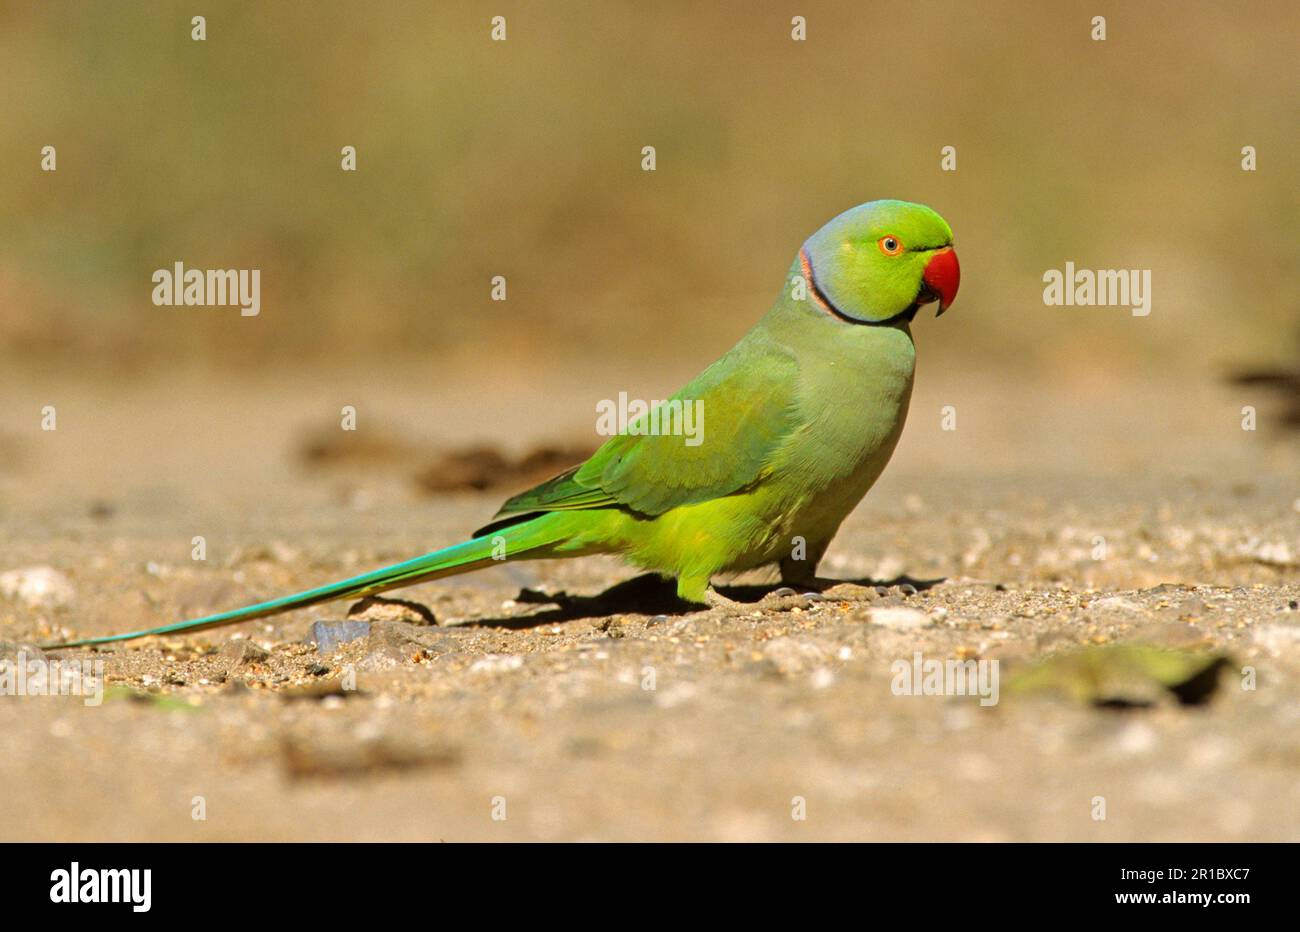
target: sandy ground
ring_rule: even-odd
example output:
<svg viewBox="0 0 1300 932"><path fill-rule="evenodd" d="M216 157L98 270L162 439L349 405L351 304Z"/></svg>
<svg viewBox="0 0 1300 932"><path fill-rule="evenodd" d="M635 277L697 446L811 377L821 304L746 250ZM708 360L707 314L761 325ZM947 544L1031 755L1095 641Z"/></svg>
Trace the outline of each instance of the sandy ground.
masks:
<svg viewBox="0 0 1300 932"><path fill-rule="evenodd" d="M735 613L686 610L612 559L514 565L395 593L431 609L439 625L375 620L370 635L323 654L307 641L312 620L344 618L346 603L189 636L57 656L103 661L110 691L98 707L74 697L0 697L0 825L5 839L258 839L1297 840L1300 832L1300 451L1292 439L1239 429L1240 397L1209 384L1173 389L1143 384L1102 397L1059 383L1011 394L994 372L968 378L936 373L919 389L907 435L884 479L847 522L821 571L854 583L815 597L773 594L751 577L729 592L755 604ZM347 390L198 383L145 384L117 394L86 386L61 392L57 435L10 425L0 434L1 572L49 565L68 584L61 604L0 597L0 658L54 632L103 633L158 624L314 585L445 545L484 521L508 490L430 497L413 480L428 452L462 437L571 440L590 403L572 386L524 403L506 387L419 413L376 390L361 405L363 424L401 424L410 448L380 444L322 470L298 462L302 436L331 422ZM1124 708L1011 688L1042 659L1129 641L1224 657L1215 691L1195 705L1135 675L1102 682L1096 697L1129 699ZM923 658L997 661L1002 689L995 705L971 696L896 695L894 663ZM11 412L40 410L46 395L10 385ZM958 397L959 430L941 432L939 410ZM207 560L191 560L193 536L206 538ZM495 394L517 399L490 414Z"/></svg>

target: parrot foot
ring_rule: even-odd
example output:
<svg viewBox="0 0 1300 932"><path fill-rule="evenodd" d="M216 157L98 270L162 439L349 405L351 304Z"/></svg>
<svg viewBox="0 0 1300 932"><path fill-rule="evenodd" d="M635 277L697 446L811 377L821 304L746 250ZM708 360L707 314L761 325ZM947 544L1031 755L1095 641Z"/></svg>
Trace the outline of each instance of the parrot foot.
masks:
<svg viewBox="0 0 1300 932"><path fill-rule="evenodd" d="M800 592L814 592L819 593L827 589L845 582L845 580L813 575L808 577L782 577L781 581L784 585L795 588Z"/></svg>
<svg viewBox="0 0 1300 932"><path fill-rule="evenodd" d="M704 602L711 609L717 609L728 615L735 615L748 614L754 611L754 606L733 600L717 592L713 587L709 586L703 593Z"/></svg>

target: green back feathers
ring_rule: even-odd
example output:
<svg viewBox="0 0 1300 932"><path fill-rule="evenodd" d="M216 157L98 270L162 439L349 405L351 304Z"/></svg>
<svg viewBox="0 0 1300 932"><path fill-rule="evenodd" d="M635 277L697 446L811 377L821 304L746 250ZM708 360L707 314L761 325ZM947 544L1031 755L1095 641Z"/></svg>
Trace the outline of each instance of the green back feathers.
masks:
<svg viewBox="0 0 1300 932"><path fill-rule="evenodd" d="M697 445L678 434L637 435L643 426L634 421L628 432L611 438L585 463L506 501L497 517L545 511L621 507L650 517L674 508L737 493L759 479L772 453L794 428L794 396L798 369L792 356L767 340L758 329L671 398L688 403L701 402L702 428Z"/></svg>

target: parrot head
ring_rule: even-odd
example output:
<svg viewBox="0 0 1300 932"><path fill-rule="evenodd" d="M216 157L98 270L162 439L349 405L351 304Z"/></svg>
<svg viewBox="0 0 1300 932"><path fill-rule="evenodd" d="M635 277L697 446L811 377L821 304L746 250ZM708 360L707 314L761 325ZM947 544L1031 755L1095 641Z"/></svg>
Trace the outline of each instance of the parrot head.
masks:
<svg viewBox="0 0 1300 932"><path fill-rule="evenodd" d="M912 319L921 305L937 301L940 315L954 302L961 275L949 225L938 213L923 205L895 200L878 200L855 207L831 220L806 241L799 255L803 274L816 301L826 311L852 324L880 324Z"/></svg>

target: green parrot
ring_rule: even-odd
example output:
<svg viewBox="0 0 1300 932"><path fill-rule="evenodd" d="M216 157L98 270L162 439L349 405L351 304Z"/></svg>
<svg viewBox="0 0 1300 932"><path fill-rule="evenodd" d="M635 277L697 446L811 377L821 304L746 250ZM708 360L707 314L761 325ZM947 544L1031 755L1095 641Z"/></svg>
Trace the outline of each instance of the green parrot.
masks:
<svg viewBox="0 0 1300 932"><path fill-rule="evenodd" d="M926 205L880 199L854 208L828 222L804 243L786 275L786 286L771 309L735 346L669 400L696 405L708 427L694 446L672 433L644 433L650 412L602 445L586 462L507 500L493 521L462 543L339 582L228 612L124 634L75 640L49 647L84 646L228 625L344 598L363 596L494 565L504 559L546 559L612 552L638 567L676 578L679 598L696 604L731 604L710 586L714 575L778 563L783 581L805 587L817 586L816 567L842 522L880 475L900 438L912 391L915 355L910 325L920 306L937 300L941 315L957 294L960 272L948 222Z"/></svg>

